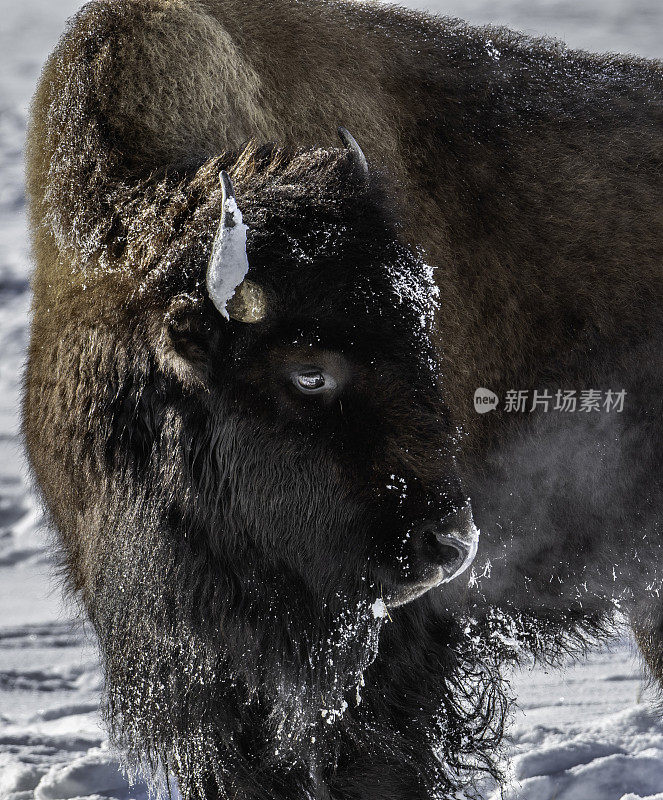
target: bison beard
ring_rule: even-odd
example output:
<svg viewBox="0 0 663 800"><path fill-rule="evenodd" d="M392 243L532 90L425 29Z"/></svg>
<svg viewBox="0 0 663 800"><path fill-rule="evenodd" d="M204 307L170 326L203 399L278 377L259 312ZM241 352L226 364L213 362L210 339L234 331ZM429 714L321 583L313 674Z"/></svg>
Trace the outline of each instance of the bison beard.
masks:
<svg viewBox="0 0 663 800"><path fill-rule="evenodd" d="M219 581L220 565L182 543L178 546L162 541L161 511L147 498L139 511L127 509L120 523L142 534L122 537L107 558L90 613L99 635L107 681L105 715L115 742L126 755L130 772L146 774L157 786L172 769L179 778L184 797L319 798L449 797L463 787L470 795L479 771L498 775L494 763L506 706L494 662L452 623L426 607L403 615L383 632L378 657L378 637L383 620L372 615L369 595L360 600L338 597L338 605L316 620L308 597L283 576L256 575L253 588L234 608L227 602L233 591L230 580Z"/></svg>

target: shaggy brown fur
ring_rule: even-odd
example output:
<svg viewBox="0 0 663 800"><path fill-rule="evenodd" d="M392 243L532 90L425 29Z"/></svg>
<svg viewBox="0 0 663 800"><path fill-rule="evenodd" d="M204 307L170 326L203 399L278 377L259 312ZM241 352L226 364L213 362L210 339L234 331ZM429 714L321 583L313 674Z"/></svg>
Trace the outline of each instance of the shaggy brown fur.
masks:
<svg viewBox="0 0 663 800"><path fill-rule="evenodd" d="M103 612L129 624L112 603L101 609L103 562L115 557L113 538L134 512L109 524L107 502L150 466L151 486L165 485L193 501L195 485L183 481L187 459L169 461L187 439L173 386L193 395L218 377L209 362L210 338L223 339L205 308L201 280L219 210L218 170L231 169L240 203L251 209L256 230L294 208L307 197L321 215L337 213L345 190L387 242L391 229L378 222L386 204L410 245L423 248L441 293L435 333L445 409L430 409L397 373L376 394L397 437L380 452L386 466L411 471L428 491L442 474L455 475L447 432L462 429L459 469L482 529L483 579L467 590L451 588L439 607L470 610L479 630L508 610L507 633L537 651L559 644L559 631L600 625L618 591L641 615L640 639L656 672L661 673L660 611L649 595L656 590L663 458L660 346L663 322L663 66L658 62L566 51L560 44L372 4L279 0L257 5L221 0L101 0L80 11L47 64L34 103L28 150L28 186L36 263L34 318L23 408L30 461L64 545L70 578L98 622ZM624 415L473 413L473 394L482 385L504 398L507 389L628 389ZM334 146L339 122L351 129L369 160L391 179L391 196L376 214L352 180L348 156L333 150L288 150ZM245 797L352 797L352 747L335 744L347 778L327 778L321 765L312 789L277 788ZM279 319L302 318L334 318L334 285L308 283L297 304L278 306ZM407 769L384 790L375 752L362 769L366 797L428 797ZM460 642L452 619L446 617L441 665ZM136 456L118 478L109 476L109 465L127 451ZM168 442L162 462L147 457L160 436ZM395 625L407 630L408 607L394 613ZM408 433L408 407L423 424ZM412 675L427 675L423 649ZM393 731L394 753L409 752ZM391 699L408 684L400 672ZM475 718L491 716L478 700ZM404 640L395 634L391 645L399 654ZM287 149L260 146L273 140Z"/></svg>

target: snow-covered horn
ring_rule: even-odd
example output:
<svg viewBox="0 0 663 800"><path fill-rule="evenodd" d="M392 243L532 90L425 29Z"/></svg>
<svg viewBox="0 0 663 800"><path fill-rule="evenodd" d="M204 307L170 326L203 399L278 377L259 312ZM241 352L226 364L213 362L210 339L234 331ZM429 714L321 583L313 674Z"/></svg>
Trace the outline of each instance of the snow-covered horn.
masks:
<svg viewBox="0 0 663 800"><path fill-rule="evenodd" d="M243 322L257 322L264 318L266 311L266 304L263 290L256 284L245 279L249 266L246 251L246 237L248 228L243 222L241 212L236 203L233 186L230 177L224 170L219 175L222 188L222 210L221 219L214 239L206 276L206 284L210 298L223 317L227 319L231 318Z"/></svg>
<svg viewBox="0 0 663 800"><path fill-rule="evenodd" d="M368 164L365 156L363 152L355 139L345 127L339 126L337 130L338 134L346 148L351 152L358 167L362 173L363 177L367 178L369 174Z"/></svg>

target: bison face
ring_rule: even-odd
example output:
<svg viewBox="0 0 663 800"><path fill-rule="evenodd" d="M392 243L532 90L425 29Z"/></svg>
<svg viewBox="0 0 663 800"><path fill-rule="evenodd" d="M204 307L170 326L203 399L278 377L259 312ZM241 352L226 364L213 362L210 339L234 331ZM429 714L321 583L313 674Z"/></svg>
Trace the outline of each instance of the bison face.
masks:
<svg viewBox="0 0 663 800"><path fill-rule="evenodd" d="M440 371L432 338L438 297L431 268L400 240L379 187L353 173L351 160L343 151L301 153L277 168L274 163L245 177L236 169L238 212L228 179L210 214L214 220L224 208L212 252L193 245L201 290L197 303L179 295L168 308L163 348L181 376L187 376L187 405L182 411L184 472L188 479L187 496L195 497L195 529L221 570L237 575L237 587L270 586L277 596L291 595L321 610L355 603L360 597L380 608L402 604L463 572L475 555L477 539L470 508L460 486L454 459L457 439L444 405Z"/></svg>

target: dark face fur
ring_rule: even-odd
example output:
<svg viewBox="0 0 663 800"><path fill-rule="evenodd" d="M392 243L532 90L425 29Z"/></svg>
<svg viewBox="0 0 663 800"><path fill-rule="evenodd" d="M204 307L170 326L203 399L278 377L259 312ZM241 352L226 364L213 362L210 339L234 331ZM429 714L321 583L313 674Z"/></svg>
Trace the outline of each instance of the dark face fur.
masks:
<svg viewBox="0 0 663 800"><path fill-rule="evenodd" d="M182 418L194 447L186 470L209 522L208 543L220 554L239 561L259 578L268 570L282 575L284 565L316 605L368 595L396 605L440 582L445 558L456 558L421 532L428 524L434 541L438 523L450 519L464 537L474 533L455 469L455 441L441 397L439 367L430 338L437 296L431 269L399 242L379 203L348 174L345 191L333 171L323 186L300 174L298 183L257 188L239 200L249 227L247 250L250 280L261 288L266 302L266 317L256 324L224 320L207 298L195 317L185 325L186 305L168 318L166 339L198 375L200 414Z"/></svg>

